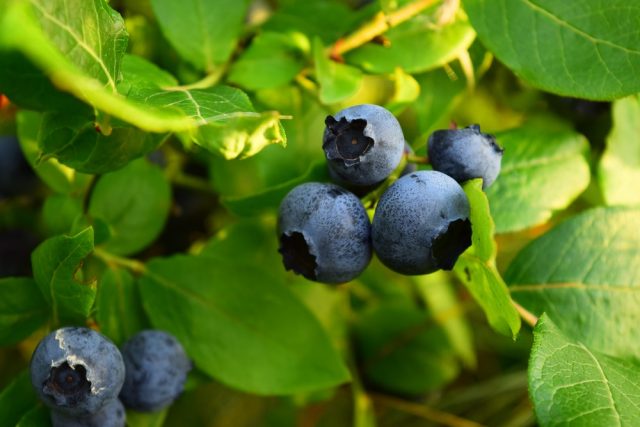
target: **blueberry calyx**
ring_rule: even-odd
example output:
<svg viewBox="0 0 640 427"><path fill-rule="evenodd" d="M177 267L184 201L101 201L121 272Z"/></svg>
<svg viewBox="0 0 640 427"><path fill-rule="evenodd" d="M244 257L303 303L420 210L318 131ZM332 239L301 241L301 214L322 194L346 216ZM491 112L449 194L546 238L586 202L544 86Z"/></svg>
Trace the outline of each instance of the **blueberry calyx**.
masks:
<svg viewBox="0 0 640 427"><path fill-rule="evenodd" d="M447 230L433 239L432 246L432 253L438 268L445 270L452 270L458 258L472 243L471 239L472 231L471 224L468 219L459 219L449 223Z"/></svg>
<svg viewBox="0 0 640 427"><path fill-rule="evenodd" d="M349 121L344 117L337 120L332 116L328 115L325 120L325 123L329 132L329 136L324 141L323 146L327 159L332 160L342 160L345 166L349 167L360 163L360 157L368 152L374 144L374 140L364 135L364 131L367 125L367 121L363 119L356 119Z"/></svg>
<svg viewBox="0 0 640 427"><path fill-rule="evenodd" d="M87 380L86 371L85 367L81 365L72 366L65 362L52 368L49 376L43 384L43 392L52 396L61 395L65 397L69 404L74 404L90 393L91 389L91 382Z"/></svg>
<svg viewBox="0 0 640 427"><path fill-rule="evenodd" d="M316 280L316 256L312 254L305 238L303 234L299 232L293 232L289 234L283 232L280 237L280 247L278 250L282 255L284 265L286 270L293 270L296 274L300 274L310 280Z"/></svg>

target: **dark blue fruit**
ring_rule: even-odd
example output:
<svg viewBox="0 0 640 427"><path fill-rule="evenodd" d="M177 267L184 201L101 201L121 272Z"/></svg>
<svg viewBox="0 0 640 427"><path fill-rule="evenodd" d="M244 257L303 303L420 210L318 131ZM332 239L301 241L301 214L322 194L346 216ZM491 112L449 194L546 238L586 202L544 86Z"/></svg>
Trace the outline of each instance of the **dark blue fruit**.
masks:
<svg viewBox="0 0 640 427"><path fill-rule="evenodd" d="M479 125L473 125L466 128L435 131L428 139L428 153L433 169L444 173L450 176L460 183L475 178L483 178L483 188L489 187L496 179L500 171L503 150L496 142L495 137L489 134L481 133Z"/></svg>
<svg viewBox="0 0 640 427"><path fill-rule="evenodd" d="M336 185L324 183L306 183L296 187L287 194L280 206L278 221L279 251L282 255L285 268L312 280L325 283L344 283L356 278L367 266L371 258L370 223L366 212L359 199L352 193Z"/></svg>
<svg viewBox="0 0 640 427"><path fill-rule="evenodd" d="M125 371L122 357L117 347L99 332L83 327L65 327L52 332L40 341L32 356L30 367L32 384L40 399L49 407L61 413L74 417L87 417L98 413L106 403L117 398L124 380Z"/></svg>
<svg viewBox="0 0 640 427"><path fill-rule="evenodd" d="M328 116L325 121L326 126L323 138L323 146L330 170L335 177L350 184L360 186L368 186L376 184L387 178L399 164L403 153L405 140L399 123L392 113L380 106L368 104L363 104L350 107L340 111L334 116Z"/></svg>
<svg viewBox="0 0 640 427"><path fill-rule="evenodd" d="M87 417L73 417L55 410L51 410L51 415L52 427L125 427L126 421L126 415L124 407L118 399L112 399L106 403L97 413Z"/></svg>
<svg viewBox="0 0 640 427"><path fill-rule="evenodd" d="M179 341L171 335L163 331L155 330L146 330L136 334L123 344L122 353L126 369L126 378L120 394L120 398L126 407L139 411L156 411L169 405L182 393L187 376L192 366L191 362Z"/></svg>
<svg viewBox="0 0 640 427"><path fill-rule="evenodd" d="M33 172L23 155L17 138L13 136L0 136L0 199L7 197L11 197L30 192L34 187L37 181Z"/></svg>
<svg viewBox="0 0 640 427"><path fill-rule="evenodd" d="M459 255L471 245L471 225L469 219L470 206L465 193L456 181L445 174L435 171L417 171L399 179L385 191L377 205L372 225L372 240L374 249L379 258L387 267L402 274L413 275L430 273L440 269L451 270Z"/></svg>

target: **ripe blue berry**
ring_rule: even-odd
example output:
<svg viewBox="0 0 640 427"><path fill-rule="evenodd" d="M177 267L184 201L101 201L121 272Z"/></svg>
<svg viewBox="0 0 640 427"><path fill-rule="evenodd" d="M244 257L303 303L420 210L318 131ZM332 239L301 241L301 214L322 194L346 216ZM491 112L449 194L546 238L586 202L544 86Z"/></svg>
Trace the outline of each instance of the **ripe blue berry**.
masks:
<svg viewBox="0 0 640 427"><path fill-rule="evenodd" d="M435 131L428 139L428 153L433 169L444 173L450 176L460 183L475 178L483 178L483 188L489 187L496 179L500 171L503 149L497 144L494 136L480 132L480 125L473 125L466 128Z"/></svg>
<svg viewBox="0 0 640 427"><path fill-rule="evenodd" d="M312 280L325 283L345 283L355 278L367 267L372 254L370 236L370 222L366 212L359 199L351 193L336 185L323 183L305 183L296 187L288 193L281 203L278 220L279 251L282 255L285 268Z"/></svg>
<svg viewBox="0 0 640 427"><path fill-rule="evenodd" d="M169 405L182 393L187 375L192 365L182 346L175 337L165 332L157 330L145 330L135 335L122 345L122 353L126 369L126 375L120 398L126 407L139 411L156 411Z"/></svg>
<svg viewBox="0 0 640 427"><path fill-rule="evenodd" d="M326 126L323 138L323 147L332 175L355 186L367 186L376 184L387 178L399 164L403 153L405 140L400 125L395 117L386 109L376 105L364 104L350 107L340 111L334 116L328 116L325 121Z"/></svg>
<svg viewBox="0 0 640 427"><path fill-rule="evenodd" d="M57 411L73 417L87 417L97 413L109 401L116 398L123 384L125 371L122 357L117 347L109 340L98 332L82 327L65 327L52 332L40 341L33 354L30 366L32 384L40 399L48 406Z"/></svg>
<svg viewBox="0 0 640 427"><path fill-rule="evenodd" d="M118 399L112 399L106 403L97 413L87 417L73 417L55 410L51 410L51 415L52 427L125 427L126 415L124 407Z"/></svg>
<svg viewBox="0 0 640 427"><path fill-rule="evenodd" d="M408 275L427 274L440 269L451 270L458 257L471 243L471 225L469 219L469 203L465 193L457 182L445 174L435 171L418 171L400 178L385 191L377 205L372 225L372 240L374 249L380 260L388 267L397 272Z"/></svg>

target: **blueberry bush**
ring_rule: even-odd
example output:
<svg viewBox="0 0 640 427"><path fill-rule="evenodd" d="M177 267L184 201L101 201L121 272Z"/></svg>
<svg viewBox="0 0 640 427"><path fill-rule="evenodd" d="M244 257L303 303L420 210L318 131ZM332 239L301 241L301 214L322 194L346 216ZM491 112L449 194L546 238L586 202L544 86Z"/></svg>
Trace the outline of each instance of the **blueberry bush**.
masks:
<svg viewBox="0 0 640 427"><path fill-rule="evenodd" d="M58 384L44 371L33 386L29 365L38 343L53 331L71 327L96 330L119 348L143 329L164 330L183 347L189 361L155 358L158 369L188 374L181 396L126 411L127 426L340 427L452 426L640 426L640 60L640 5L628 0L94 0L0 0L0 425L14 426L87 425L70 412L53 411L39 399L41 381L54 392L98 389L74 355L55 368ZM477 177L444 186L461 201L456 208L441 194L416 194L423 205L404 210L406 220L382 221L393 201L376 210L389 188L418 188L410 180L438 181L428 158L430 135L457 127L480 132L494 144L471 152L458 145L449 152L470 162L500 162L500 173L490 186ZM352 260L353 241L321 262L308 252L302 231L291 228L284 250L277 231L279 206L292 189L310 182L323 183L328 198L350 197L327 212L349 205L345 220L324 221L313 231L328 251L342 241L359 200L365 247ZM379 148L362 121L346 122L337 112L361 104L382 105L398 120L402 133L381 121L379 134L402 135L391 168L364 185L343 189L344 172ZM461 231L441 244L435 236L423 251L391 248L403 231L411 241L422 229L455 218ZM446 262L404 276L386 267L433 252L454 253ZM110 388L108 404L89 414L95 422L123 425L122 406ZM105 368L96 348L85 348L101 375L122 375ZM333 285L314 281L318 264L329 272ZM367 218L380 237L370 254ZM287 210L313 206L305 195ZM443 170L460 159L446 157ZM345 162L340 168L326 166L337 159ZM323 214L319 208L299 215L304 216ZM34 363L50 363L40 352Z"/></svg>

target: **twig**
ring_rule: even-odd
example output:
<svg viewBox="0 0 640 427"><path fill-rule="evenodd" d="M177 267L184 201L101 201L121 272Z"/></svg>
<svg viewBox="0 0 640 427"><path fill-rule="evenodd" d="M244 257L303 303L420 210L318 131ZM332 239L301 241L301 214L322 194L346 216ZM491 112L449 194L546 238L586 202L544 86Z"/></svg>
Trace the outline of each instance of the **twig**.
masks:
<svg viewBox="0 0 640 427"><path fill-rule="evenodd" d="M371 397L374 403L380 404L430 421L442 425L452 427L482 427L482 425L473 421L462 418L452 414L429 407L425 405L406 401L398 398L377 394L372 394Z"/></svg>
<svg viewBox="0 0 640 427"><path fill-rule="evenodd" d="M383 34L388 30L412 18L437 2L439 0L417 0L402 7L389 14L381 12L377 13L371 20L363 25L357 30L351 34L335 42L335 44L328 48L328 54L333 60L340 60L343 54L367 43L377 37Z"/></svg>

